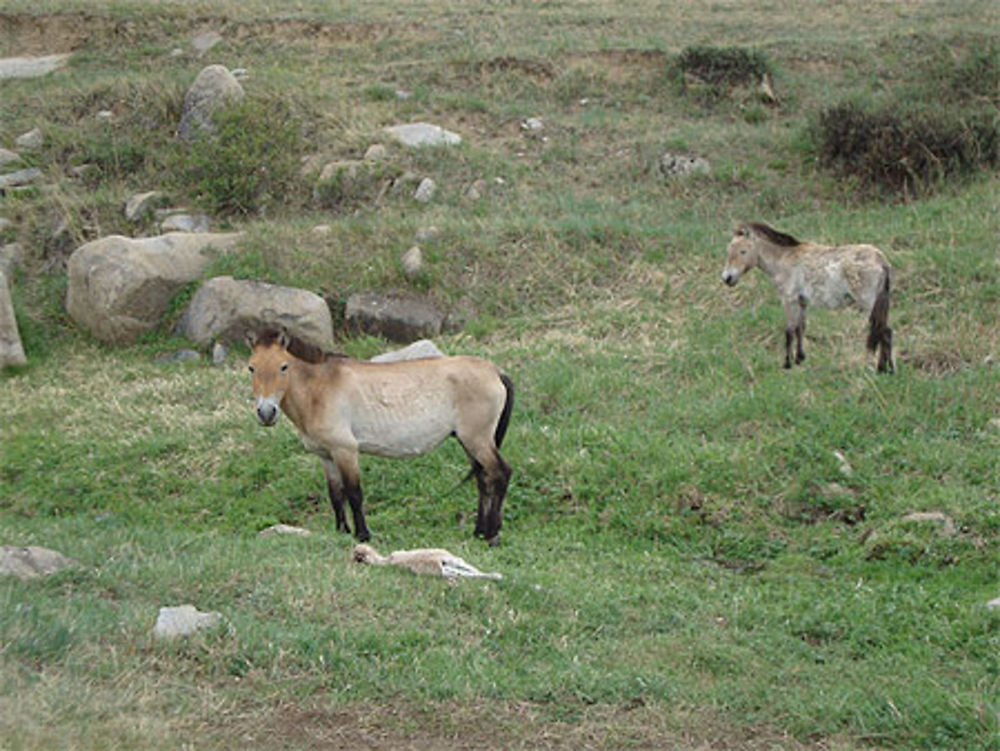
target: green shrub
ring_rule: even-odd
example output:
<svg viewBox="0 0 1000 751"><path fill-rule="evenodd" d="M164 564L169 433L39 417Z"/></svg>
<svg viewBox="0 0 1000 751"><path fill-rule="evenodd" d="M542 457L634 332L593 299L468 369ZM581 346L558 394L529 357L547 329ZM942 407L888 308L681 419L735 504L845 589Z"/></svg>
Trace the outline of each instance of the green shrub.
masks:
<svg viewBox="0 0 1000 751"><path fill-rule="evenodd" d="M186 192L203 207L217 214L251 214L263 212L269 205L279 203L290 204L302 196L302 183L298 173L302 149L301 124L288 105L280 100L257 101L250 100L218 112L213 115L214 132L207 131L190 143L179 147L172 172L180 177L179 189Z"/></svg>
<svg viewBox="0 0 1000 751"><path fill-rule="evenodd" d="M908 113L890 109L874 112L852 103L843 103L821 111L815 129L821 163L843 175L855 177L866 187L917 193L923 192L938 180L997 165L1000 155L1000 132L995 118L976 113L967 117L920 112Z"/></svg>

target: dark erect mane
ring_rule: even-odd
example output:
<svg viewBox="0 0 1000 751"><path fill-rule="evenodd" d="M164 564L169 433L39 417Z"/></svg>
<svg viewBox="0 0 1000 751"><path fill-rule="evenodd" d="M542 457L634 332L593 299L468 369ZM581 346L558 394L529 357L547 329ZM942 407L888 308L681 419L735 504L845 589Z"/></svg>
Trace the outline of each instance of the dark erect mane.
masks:
<svg viewBox="0 0 1000 751"><path fill-rule="evenodd" d="M785 247L794 247L802 244L798 239L788 234L779 231L764 223L756 222L751 222L743 225L763 236L771 242L777 245Z"/></svg>
<svg viewBox="0 0 1000 751"><path fill-rule="evenodd" d="M312 364L318 364L331 359L345 358L346 355L328 352L317 346L307 342L287 332L283 332L278 329L265 329L258 332L255 338L255 345L268 346L279 343L282 333L288 340L287 351L297 358Z"/></svg>

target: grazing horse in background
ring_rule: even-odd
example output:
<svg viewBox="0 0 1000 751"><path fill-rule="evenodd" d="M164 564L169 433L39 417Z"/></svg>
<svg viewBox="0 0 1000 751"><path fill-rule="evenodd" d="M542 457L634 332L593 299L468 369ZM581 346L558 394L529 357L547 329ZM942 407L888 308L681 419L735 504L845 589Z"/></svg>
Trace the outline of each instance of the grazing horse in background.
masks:
<svg viewBox="0 0 1000 751"><path fill-rule="evenodd" d="M878 353L877 372L893 372L892 331L888 324L890 301L890 266L881 250L871 245L847 245L834 247L802 242L763 223L746 223L737 228L728 247L728 256L721 280L733 287L743 274L755 267L760 268L774 283L781 298L786 316L784 368L792 368L793 339L796 344L794 363L801 363L805 358L803 344L807 305L833 309L852 306L869 315L868 350Z"/></svg>
<svg viewBox="0 0 1000 751"><path fill-rule="evenodd" d="M383 363L364 362L325 352L282 331L267 330L247 338L252 350L249 362L257 415L263 426L274 426L281 410L294 423L306 448L321 458L338 529L350 533L344 510L345 497L352 510L355 536L363 542L371 538L363 514L359 453L391 457L408 457L427 453L449 436L455 436L470 459L480 494L475 534L497 545L502 521L501 510L512 470L499 453L513 407L513 385L509 377L488 361L472 357L443 357Z"/></svg>

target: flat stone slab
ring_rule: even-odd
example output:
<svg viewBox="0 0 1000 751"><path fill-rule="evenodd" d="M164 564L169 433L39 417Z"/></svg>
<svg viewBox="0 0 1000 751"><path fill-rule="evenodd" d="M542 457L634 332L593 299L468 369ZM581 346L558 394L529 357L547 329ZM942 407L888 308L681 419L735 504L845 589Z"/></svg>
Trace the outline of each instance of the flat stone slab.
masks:
<svg viewBox="0 0 1000 751"><path fill-rule="evenodd" d="M17 57L0 59L0 79L33 78L46 75L64 66L69 58L69 54L54 54L40 57Z"/></svg>
<svg viewBox="0 0 1000 751"><path fill-rule="evenodd" d="M30 168L0 175L0 190L11 187L26 185L37 181L41 179L43 174L42 171L36 168Z"/></svg>
<svg viewBox="0 0 1000 751"><path fill-rule="evenodd" d="M53 550L37 546L3 546L0 550L0 574L13 575L22 580L48 575L73 566L78 565L75 561Z"/></svg>
<svg viewBox="0 0 1000 751"><path fill-rule="evenodd" d="M421 339L403 348L385 352L370 358L370 362L383 363L417 359L425 359L443 357L444 353L431 341L426 339Z"/></svg>
<svg viewBox="0 0 1000 751"><path fill-rule="evenodd" d="M203 612L189 604L179 606L169 607L161 607L154 628L154 637L161 639L170 639L178 637L191 635L197 632L215 627L222 622L222 615L217 612Z"/></svg>
<svg viewBox="0 0 1000 751"><path fill-rule="evenodd" d="M456 145L461 143L461 138L458 134L444 129L439 126L422 122L385 127L384 131L396 141L410 147L436 146L443 145Z"/></svg>
<svg viewBox="0 0 1000 751"><path fill-rule="evenodd" d="M262 530L257 535L263 537L280 535L303 536L310 536L311 532L306 529L281 523L278 523Z"/></svg>

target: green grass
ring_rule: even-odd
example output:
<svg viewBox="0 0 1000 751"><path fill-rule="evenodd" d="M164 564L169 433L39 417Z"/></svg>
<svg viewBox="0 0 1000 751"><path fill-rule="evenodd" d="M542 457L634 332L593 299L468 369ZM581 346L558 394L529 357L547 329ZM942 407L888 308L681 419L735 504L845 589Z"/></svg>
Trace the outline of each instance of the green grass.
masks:
<svg viewBox="0 0 1000 751"><path fill-rule="evenodd" d="M51 138L32 159L59 187L0 201L26 251L13 293L29 365L0 377L2 460L0 464L0 543L54 547L82 565L41 581L0 580L0 745L13 748L343 747L985 749L997 747L1000 612L983 607L998 591L1000 272L1000 183L994 171L939 184L920 199L872 199L818 166L808 132L818 113L835 101L885 101L900 82L915 93L954 75L973 98L992 67L994 4L974 1L935 6L726 7L687 2L668 15L648 4L443 5L300 5L275 19L263 4L56 2L51 11L91 10L92 17L34 17L31 4L9 3L0 54L41 53L49 42L75 43L72 66L44 80L3 82L2 143L38 124ZM400 192L311 205L312 183L287 170L252 186L269 200L224 220L247 234L239 251L217 258L209 272L307 287L338 303L357 290L418 290L467 319L463 330L437 340L445 351L490 357L514 376L518 398L504 453L514 468L500 548L472 540L475 484L459 484L468 464L454 441L415 461L362 460L368 520L379 550L444 546L505 580L459 586L350 563L351 540L335 532L320 468L284 419L271 431L255 424L242 352L222 366L156 364L155 355L184 346L163 328L129 349L95 344L64 313L64 260L75 244L111 232L132 232L120 210L128 194L166 185L173 201L212 204L222 194L163 171L178 158L172 136L183 90L204 63L246 67L253 108L273 104L276 135L330 160L357 159L387 123L426 119L462 133L461 147L412 154L390 146L391 168L435 178L439 195L424 207ZM728 234L738 220L766 220L803 239L879 244L895 267L893 310L899 373L876 378L859 315L812 312L804 366L782 371L783 313L766 279L753 274L731 291L719 281ZM780 104L766 107L740 89L705 101L676 87L670 66L685 47L719 44L761 51L773 71ZM158 607L188 603L224 614L224 627L176 644L158 644L151 635ZM704 155L714 164L711 177L667 184L656 166L665 149ZM227 39L209 59L169 51L184 46L209 14ZM416 283L403 277L398 258L428 224L441 233L423 246L427 269ZM257 538L258 531L278 521L310 528L310 538ZM913 511L940 511L954 520L955 534L903 518ZM391 345L368 336L339 343L362 358ZM476 178L489 186L476 204L462 196ZM543 117L543 133L525 137L520 120ZM105 107L117 112L110 132L91 117ZM68 177L82 161L100 168L85 181ZM70 220L72 243L51 235L61 218ZM245 134L253 149L266 143L259 129Z"/></svg>

